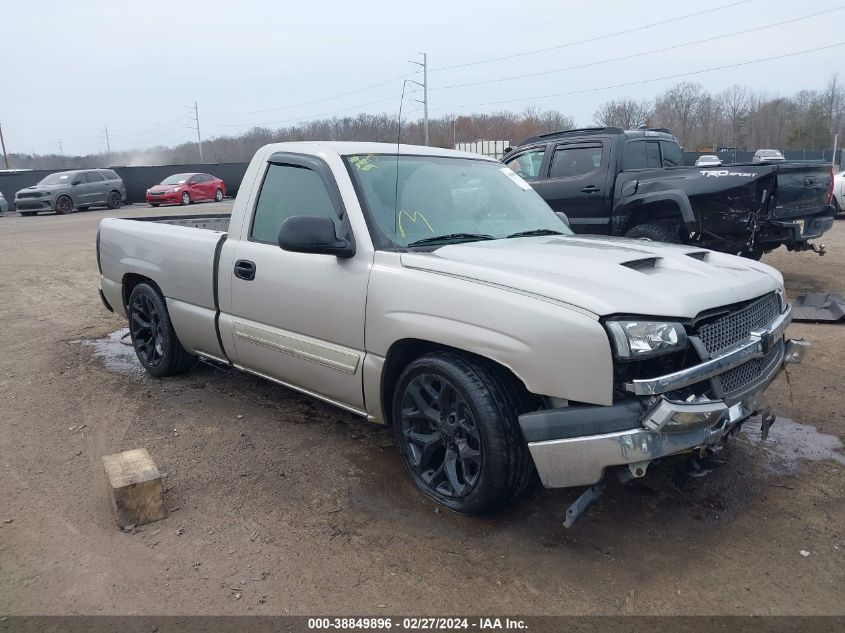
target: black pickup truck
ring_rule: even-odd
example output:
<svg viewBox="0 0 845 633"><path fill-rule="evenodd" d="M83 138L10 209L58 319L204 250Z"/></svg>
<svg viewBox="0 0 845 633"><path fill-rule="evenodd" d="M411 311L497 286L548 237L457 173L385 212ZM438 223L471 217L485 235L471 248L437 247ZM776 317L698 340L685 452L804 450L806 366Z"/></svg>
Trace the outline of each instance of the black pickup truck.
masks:
<svg viewBox="0 0 845 633"><path fill-rule="evenodd" d="M506 154L502 161L531 185L556 212L565 214L576 233L621 235L667 242L695 243L705 248L757 258L781 245L795 251L824 251L810 242L832 227L835 212L831 202L833 176L829 163L771 163L735 164L710 168L683 166L683 153L675 137L664 129L625 130L611 126L563 131L529 138Z"/></svg>

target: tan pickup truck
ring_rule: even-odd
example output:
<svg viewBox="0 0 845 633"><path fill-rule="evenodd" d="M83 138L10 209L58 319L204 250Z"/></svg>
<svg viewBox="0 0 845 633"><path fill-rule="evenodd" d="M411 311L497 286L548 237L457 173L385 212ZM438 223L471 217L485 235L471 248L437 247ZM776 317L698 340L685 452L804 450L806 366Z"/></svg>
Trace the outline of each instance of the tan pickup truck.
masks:
<svg viewBox="0 0 845 633"><path fill-rule="evenodd" d="M230 215L102 220L97 239L102 301L128 318L132 340L141 364L155 377L188 371L198 357L225 363L334 404L377 423L392 425L405 466L419 490L455 511L476 515L510 503L525 492L535 472L547 487L592 486L612 470L626 477L641 477L655 458L713 447L763 408L760 396L785 363L801 362L806 343L783 338L791 317L779 273L767 265L694 247L597 236L577 236L518 175L490 158L436 148L363 143L307 142L269 145L259 150L248 169Z"/></svg>

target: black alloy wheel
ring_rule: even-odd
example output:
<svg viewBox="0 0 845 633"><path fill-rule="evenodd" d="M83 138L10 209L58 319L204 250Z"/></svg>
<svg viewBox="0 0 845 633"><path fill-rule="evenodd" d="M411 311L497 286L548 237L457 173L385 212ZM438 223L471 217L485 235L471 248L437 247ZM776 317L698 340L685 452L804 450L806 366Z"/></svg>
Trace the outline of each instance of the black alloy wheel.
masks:
<svg viewBox="0 0 845 633"><path fill-rule="evenodd" d="M405 438L406 454L409 468L433 491L445 497L458 499L466 496L471 492L478 481L482 466L482 448L478 429L470 407L453 384L440 375L426 373L416 376L406 387L400 410L401 435Z"/></svg>
<svg viewBox="0 0 845 633"><path fill-rule="evenodd" d="M160 364L164 355L164 343L165 337L162 327L161 315L149 296L145 294L137 294L130 305L130 329L133 342L139 358L146 368L155 368Z"/></svg>

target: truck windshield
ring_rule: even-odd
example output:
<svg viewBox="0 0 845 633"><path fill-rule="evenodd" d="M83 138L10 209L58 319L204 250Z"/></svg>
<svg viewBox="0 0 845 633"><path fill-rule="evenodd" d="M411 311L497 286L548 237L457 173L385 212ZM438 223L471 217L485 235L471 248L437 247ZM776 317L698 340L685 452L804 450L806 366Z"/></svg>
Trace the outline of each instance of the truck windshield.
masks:
<svg viewBox="0 0 845 633"><path fill-rule="evenodd" d="M528 184L508 168L498 162L458 158L403 155L376 155L371 154L344 157L355 182L375 245L379 249L402 248L416 243L431 244L513 237L516 233L547 234L573 234L569 228Z"/></svg>

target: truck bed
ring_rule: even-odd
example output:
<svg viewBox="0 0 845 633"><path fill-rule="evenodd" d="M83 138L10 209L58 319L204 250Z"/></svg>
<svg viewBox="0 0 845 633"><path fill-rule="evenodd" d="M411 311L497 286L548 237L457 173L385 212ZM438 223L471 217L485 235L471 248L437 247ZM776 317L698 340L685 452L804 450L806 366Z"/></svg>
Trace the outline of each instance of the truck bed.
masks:
<svg viewBox="0 0 845 633"><path fill-rule="evenodd" d="M220 214L191 215L156 216L133 218L126 218L133 221L149 222L209 230L220 232L227 232L232 214L226 213Z"/></svg>
<svg viewBox="0 0 845 633"><path fill-rule="evenodd" d="M146 277L155 281L167 301L168 311L185 347L194 352L202 352L215 356L222 356L214 322L217 309L217 259L219 250L226 239L230 214L191 216L163 216L127 219L110 218L102 221L98 234L97 245L103 295L113 308L122 312L128 299L124 294L124 287L131 287L132 275Z"/></svg>

